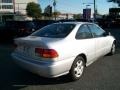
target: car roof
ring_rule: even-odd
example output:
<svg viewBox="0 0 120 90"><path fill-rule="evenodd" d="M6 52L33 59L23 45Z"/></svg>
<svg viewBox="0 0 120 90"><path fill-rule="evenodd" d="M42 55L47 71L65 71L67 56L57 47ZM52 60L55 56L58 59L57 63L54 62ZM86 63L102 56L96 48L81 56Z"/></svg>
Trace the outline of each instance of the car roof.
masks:
<svg viewBox="0 0 120 90"><path fill-rule="evenodd" d="M57 22L59 23L54 23L57 24L61 23L66 24L77 24L75 25L80 24L93 24L95 23L87 22Z"/></svg>

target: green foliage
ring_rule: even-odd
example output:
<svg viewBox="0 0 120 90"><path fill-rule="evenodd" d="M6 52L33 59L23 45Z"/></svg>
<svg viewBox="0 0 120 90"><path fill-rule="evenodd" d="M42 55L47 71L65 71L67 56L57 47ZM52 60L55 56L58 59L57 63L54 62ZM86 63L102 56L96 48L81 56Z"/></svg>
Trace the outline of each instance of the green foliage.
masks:
<svg viewBox="0 0 120 90"><path fill-rule="evenodd" d="M119 7L120 5L120 0L106 0L109 2L117 3Z"/></svg>
<svg viewBox="0 0 120 90"><path fill-rule="evenodd" d="M52 6L49 5L45 8L44 12L44 16L51 17L52 15Z"/></svg>
<svg viewBox="0 0 120 90"><path fill-rule="evenodd" d="M108 0L108 2L112 2L117 3L119 1L117 0Z"/></svg>
<svg viewBox="0 0 120 90"><path fill-rule="evenodd" d="M80 14L76 14L72 17L75 19L79 19L83 16Z"/></svg>
<svg viewBox="0 0 120 90"><path fill-rule="evenodd" d="M59 16L61 13L62 12L56 11L54 13L53 11L53 16Z"/></svg>
<svg viewBox="0 0 120 90"><path fill-rule="evenodd" d="M27 4L27 6L26 11L28 16L33 18L38 19L41 17L41 13L42 11L40 5L33 2L31 2Z"/></svg>

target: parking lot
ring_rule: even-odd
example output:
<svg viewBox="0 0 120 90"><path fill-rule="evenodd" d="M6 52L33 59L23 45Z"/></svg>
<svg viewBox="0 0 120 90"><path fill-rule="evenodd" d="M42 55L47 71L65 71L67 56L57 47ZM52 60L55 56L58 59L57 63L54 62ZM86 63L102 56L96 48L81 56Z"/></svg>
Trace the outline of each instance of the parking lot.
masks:
<svg viewBox="0 0 120 90"><path fill-rule="evenodd" d="M12 45L0 45L0 90L120 90L120 30L118 29L114 29L110 30L106 29L109 31L114 35L117 40L117 47L116 54L112 56L105 56L101 58L95 62L87 68L86 69L83 75L80 80L73 82L71 82L67 76L63 76L58 78L52 79L44 78L39 76L35 74L33 74L21 68L14 63L10 55L11 55L11 53L14 49Z"/></svg>

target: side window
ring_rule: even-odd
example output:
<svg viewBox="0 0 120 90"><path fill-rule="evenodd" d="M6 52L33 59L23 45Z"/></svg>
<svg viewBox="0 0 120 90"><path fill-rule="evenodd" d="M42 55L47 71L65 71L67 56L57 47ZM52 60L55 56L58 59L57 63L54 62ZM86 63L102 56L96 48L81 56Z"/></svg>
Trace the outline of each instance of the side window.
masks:
<svg viewBox="0 0 120 90"><path fill-rule="evenodd" d="M99 27L93 24L91 24L87 26L89 27L91 31L95 38L96 37L101 37L105 35L102 35L106 32Z"/></svg>
<svg viewBox="0 0 120 90"><path fill-rule="evenodd" d="M84 25L80 26L80 28L78 30L75 38L78 39L85 39L92 38L92 35L87 25Z"/></svg>

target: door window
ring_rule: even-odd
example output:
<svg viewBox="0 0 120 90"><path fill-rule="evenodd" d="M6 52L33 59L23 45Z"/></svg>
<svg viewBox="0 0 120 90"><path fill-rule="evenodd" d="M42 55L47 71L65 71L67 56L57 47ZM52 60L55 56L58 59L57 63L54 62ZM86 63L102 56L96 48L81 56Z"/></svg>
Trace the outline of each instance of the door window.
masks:
<svg viewBox="0 0 120 90"><path fill-rule="evenodd" d="M88 25L88 26L90 29L94 37L103 37L105 32L105 31L100 28L99 26L92 24Z"/></svg>
<svg viewBox="0 0 120 90"><path fill-rule="evenodd" d="M87 25L84 25L80 26L80 28L78 30L75 38L78 39L85 39L92 38L92 34L89 29Z"/></svg>

